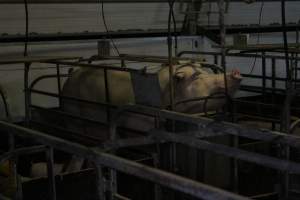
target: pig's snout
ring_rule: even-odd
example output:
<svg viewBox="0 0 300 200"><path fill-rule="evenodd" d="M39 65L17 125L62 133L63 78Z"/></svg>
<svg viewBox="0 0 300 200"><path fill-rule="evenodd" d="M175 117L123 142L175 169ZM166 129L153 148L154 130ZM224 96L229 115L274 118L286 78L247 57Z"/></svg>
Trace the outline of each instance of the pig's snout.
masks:
<svg viewBox="0 0 300 200"><path fill-rule="evenodd" d="M242 78L241 74L240 73L239 69L233 69L231 72L231 77L234 79L241 80Z"/></svg>

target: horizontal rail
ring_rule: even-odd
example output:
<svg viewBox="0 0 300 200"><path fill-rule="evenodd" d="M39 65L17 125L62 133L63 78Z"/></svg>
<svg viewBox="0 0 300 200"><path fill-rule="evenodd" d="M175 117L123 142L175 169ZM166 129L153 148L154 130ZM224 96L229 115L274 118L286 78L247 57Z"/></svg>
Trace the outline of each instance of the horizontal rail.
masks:
<svg viewBox="0 0 300 200"><path fill-rule="evenodd" d="M259 54L240 53L239 53L226 53L226 56L231 57L235 57L252 58L262 58L262 57L270 59L274 58L277 59L285 60L286 58L283 56L264 55L263 56ZM180 57L183 55L187 54L194 55L216 55L221 56L220 52L212 52L194 51L181 51L183 52L179 52L177 56ZM299 56L298 58L292 57L290 55L289 59L291 59L295 60L300 61L300 60Z"/></svg>
<svg viewBox="0 0 300 200"><path fill-rule="evenodd" d="M0 156L0 163L1 163L9 159L13 156L17 156L22 155L36 153L44 151L46 151L46 147L43 145L37 145L39 146L27 147L19 148L13 151L8 152L4 153L1 155Z"/></svg>
<svg viewBox="0 0 300 200"><path fill-rule="evenodd" d="M155 116L160 118L164 118L174 120L190 123L199 124L198 129L215 134L219 133L222 134L227 134L239 136L248 138L258 140L275 143L284 144L291 146L291 147L300 148L300 137L286 134L274 131L264 130L245 127L235 124L227 122L217 122L212 119L180 113L175 112L166 110L161 110L144 106L138 105L128 105L122 107L123 110L133 112L146 113L149 115Z"/></svg>
<svg viewBox="0 0 300 200"><path fill-rule="evenodd" d="M291 173L300 174L300 164L294 162L282 160L277 158L273 158L269 156L262 155L260 154L237 149L220 144L216 144L201 140L195 140L195 138L176 134L163 131L154 130L152 133L156 135L158 139L164 139L171 142L182 144L198 149L205 150L218 154L230 157L249 162L264 166L270 168L283 171L287 171Z"/></svg>
<svg viewBox="0 0 300 200"><path fill-rule="evenodd" d="M94 148L89 148L85 146L48 135L38 131L29 129L16 125L2 121L0 121L0 131L3 132L33 139L38 142L69 153L76 154L90 160L95 162L99 165L114 169L121 172L136 176L140 178L148 180L169 188L203 199L212 200L249 200L249 198L245 197L211 186L198 182L167 172L144 165L100 151Z"/></svg>
<svg viewBox="0 0 300 200"><path fill-rule="evenodd" d="M53 97L57 97L68 100L84 103L97 105L102 106L110 106L112 108L117 108L117 106L112 104L105 103L93 101L88 100L74 97L70 96L60 95L55 93L49 92L44 91L35 89L30 89L30 92L34 93L48 96Z"/></svg>

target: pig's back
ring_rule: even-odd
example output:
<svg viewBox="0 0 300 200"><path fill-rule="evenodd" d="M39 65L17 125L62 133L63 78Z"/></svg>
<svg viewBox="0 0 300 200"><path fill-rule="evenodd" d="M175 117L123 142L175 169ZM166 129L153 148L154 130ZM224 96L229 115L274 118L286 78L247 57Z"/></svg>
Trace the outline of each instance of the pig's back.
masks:
<svg viewBox="0 0 300 200"><path fill-rule="evenodd" d="M65 83L62 92L63 95L77 98L95 102L104 103L106 102L105 82L104 77L104 71L101 69L91 69L85 68L74 71ZM130 103L134 103L134 96L129 73L126 72L107 70L108 75L109 97L113 105L124 105ZM100 106L93 104L84 103L65 99L62 102L62 107L63 111L79 116L105 123L107 120L106 108L104 106ZM69 118L70 119L65 120L66 129L80 133L84 133L84 134L92 137L96 137L101 140L105 140L109 137L106 129L97 124Z"/></svg>

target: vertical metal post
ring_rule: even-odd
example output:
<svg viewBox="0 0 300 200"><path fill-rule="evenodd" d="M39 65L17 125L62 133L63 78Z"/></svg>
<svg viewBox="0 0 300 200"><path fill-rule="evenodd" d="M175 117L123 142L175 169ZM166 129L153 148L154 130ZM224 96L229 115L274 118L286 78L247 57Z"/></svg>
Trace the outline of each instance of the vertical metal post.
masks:
<svg viewBox="0 0 300 200"><path fill-rule="evenodd" d="M29 81L29 75L30 67L31 63L25 63L24 76L24 89L25 105L25 124L28 128L30 124L30 104L31 104L30 100Z"/></svg>
<svg viewBox="0 0 300 200"><path fill-rule="evenodd" d="M62 103L61 98L61 85L60 70L60 65L58 64L56 64L57 78L57 83L58 89L59 99L58 97L59 101L59 107L61 107L61 101Z"/></svg>
<svg viewBox="0 0 300 200"><path fill-rule="evenodd" d="M226 100L226 109L228 109L228 98L229 100L228 93L228 87L226 73L226 35L225 18L225 5L224 0L220 0L218 1L219 13L219 20L220 34L220 38L221 56L221 65L223 68L224 72L224 76L225 92L227 97Z"/></svg>
<svg viewBox="0 0 300 200"><path fill-rule="evenodd" d="M275 98L276 82L276 59L274 58L271 59L272 80L272 104L275 105L276 101L275 103ZM276 126L276 123L274 122L272 122L272 130L275 130Z"/></svg>
<svg viewBox="0 0 300 200"><path fill-rule="evenodd" d="M98 55L99 57L104 56L109 56L110 54L110 41L108 40L101 40L99 41L98 42ZM105 89L106 103L110 103L111 102L110 100L109 87L108 74L108 70L106 69L104 69L104 79ZM107 123L110 123L111 118L110 113L110 108L107 104L106 109Z"/></svg>
<svg viewBox="0 0 300 200"><path fill-rule="evenodd" d="M214 64L218 65L218 55L214 55Z"/></svg>
<svg viewBox="0 0 300 200"><path fill-rule="evenodd" d="M157 149L158 152L153 154L153 158L154 166L155 168L159 168L160 164L160 146L158 145L156 145ZM160 185L156 184L155 185L154 191L155 195L155 200L159 200L162 199L161 194L161 189Z"/></svg>
<svg viewBox="0 0 300 200"><path fill-rule="evenodd" d="M110 41L105 39L103 40L99 40L98 43L98 55L99 57L104 56L109 56L110 54Z"/></svg>
<svg viewBox="0 0 300 200"><path fill-rule="evenodd" d="M112 169L110 169L110 189L111 191L110 200L114 200L115 198L116 193L117 195L117 174L116 170Z"/></svg>
<svg viewBox="0 0 300 200"><path fill-rule="evenodd" d="M122 68L126 67L125 60L123 59L121 59L121 66Z"/></svg>
<svg viewBox="0 0 300 200"><path fill-rule="evenodd" d="M47 165L48 180L49 184L48 193L49 191L49 199L54 200L56 200L56 185L55 181L54 166L54 160L53 149L52 147L48 147L46 151Z"/></svg>
<svg viewBox="0 0 300 200"><path fill-rule="evenodd" d="M262 52L262 58L261 56L262 60L262 88L263 102L265 102L266 98L266 63L265 52Z"/></svg>
<svg viewBox="0 0 300 200"><path fill-rule="evenodd" d="M106 199L105 192L105 182L102 169L103 170L102 166L101 166L97 164L94 165L96 165L97 177L97 188L98 196L98 200L104 200Z"/></svg>
<svg viewBox="0 0 300 200"><path fill-rule="evenodd" d="M106 69L104 69L104 75L105 89L106 103L109 103L107 104L111 103L110 96L109 87L108 74L108 70ZM111 122L110 107L109 105L106 105L106 109L107 123L109 124Z"/></svg>
<svg viewBox="0 0 300 200"><path fill-rule="evenodd" d="M18 174L17 170L17 166L18 158L15 156L14 156L10 159L9 164L9 168L12 173L12 175L14 179L14 184L16 184L16 189L14 199L18 200L22 200L23 199L22 184L20 177ZM15 136L13 134L9 134L8 139L10 140L8 141L9 147L9 152L13 152L15 149Z"/></svg>

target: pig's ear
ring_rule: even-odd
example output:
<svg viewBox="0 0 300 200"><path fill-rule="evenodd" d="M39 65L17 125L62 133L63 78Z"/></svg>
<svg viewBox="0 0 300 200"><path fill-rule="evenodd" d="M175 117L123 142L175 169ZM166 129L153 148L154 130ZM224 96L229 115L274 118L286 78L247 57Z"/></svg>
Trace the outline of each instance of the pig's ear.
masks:
<svg viewBox="0 0 300 200"><path fill-rule="evenodd" d="M185 73L183 72L177 72L174 76L175 80L179 81L184 79L185 77Z"/></svg>

